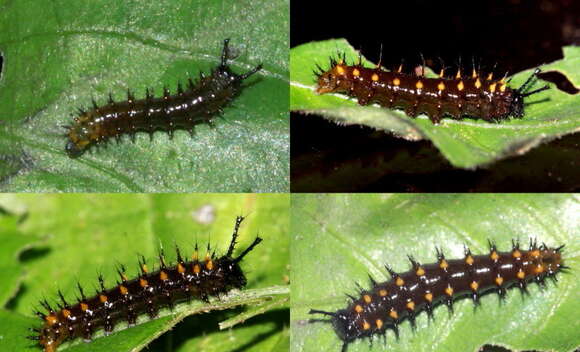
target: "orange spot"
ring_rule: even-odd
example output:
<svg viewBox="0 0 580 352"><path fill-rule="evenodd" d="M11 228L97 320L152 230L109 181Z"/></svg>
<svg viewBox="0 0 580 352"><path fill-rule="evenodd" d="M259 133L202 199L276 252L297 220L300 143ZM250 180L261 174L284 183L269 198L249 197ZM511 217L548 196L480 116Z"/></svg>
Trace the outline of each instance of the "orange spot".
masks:
<svg viewBox="0 0 580 352"><path fill-rule="evenodd" d="M442 82L440 82L437 87L438 87L438 90L441 91L445 90L445 84Z"/></svg>
<svg viewBox="0 0 580 352"><path fill-rule="evenodd" d="M394 80L393 78L393 85L397 86L401 85L399 84L401 83L399 78L395 78Z"/></svg>
<svg viewBox="0 0 580 352"><path fill-rule="evenodd" d="M370 295L365 295L364 294L363 299L367 304L370 303L371 303L372 299Z"/></svg>
<svg viewBox="0 0 580 352"><path fill-rule="evenodd" d="M433 298L433 294L432 293L429 293L425 294L424 298L425 296L425 298L428 302L432 302Z"/></svg>
<svg viewBox="0 0 580 352"><path fill-rule="evenodd" d="M506 85L505 84L501 84L499 88L500 92L505 92L506 88Z"/></svg>
<svg viewBox="0 0 580 352"><path fill-rule="evenodd" d="M492 80L493 78L493 73L489 73L487 77L487 80Z"/></svg>
<svg viewBox="0 0 580 352"><path fill-rule="evenodd" d="M456 79L460 79L461 77L461 71L460 68L457 72L456 77Z"/></svg>
<svg viewBox="0 0 580 352"><path fill-rule="evenodd" d="M179 264L178 262L177 267L178 272L182 274L185 273L185 268L180 262Z"/></svg>
<svg viewBox="0 0 580 352"><path fill-rule="evenodd" d="M104 303L108 301L108 297L104 295L99 295L99 299L101 303Z"/></svg>
<svg viewBox="0 0 580 352"><path fill-rule="evenodd" d="M193 267L193 271L195 274L199 274L201 270L200 266L197 264L196 263Z"/></svg>
<svg viewBox="0 0 580 352"><path fill-rule="evenodd" d="M493 93L495 92L496 87L496 83L492 83L494 84L490 84L489 89L490 92Z"/></svg>
<svg viewBox="0 0 580 352"><path fill-rule="evenodd" d="M58 321L57 317L55 315L51 314L47 316L46 317L45 319L50 326L51 326L57 323Z"/></svg>
<svg viewBox="0 0 580 352"><path fill-rule="evenodd" d="M390 313L389 311L389 316L394 319L398 319L398 313L393 309L391 309Z"/></svg>
<svg viewBox="0 0 580 352"><path fill-rule="evenodd" d="M213 270L214 266L213 262L214 261L210 260L206 262L206 265L205 265L208 270Z"/></svg>
<svg viewBox="0 0 580 352"><path fill-rule="evenodd" d="M381 297L385 297L387 294L388 293L387 290L383 289L382 289L380 291L379 289L379 294Z"/></svg>
<svg viewBox="0 0 580 352"><path fill-rule="evenodd" d="M538 264L535 269L535 271L538 275L539 274L544 272L544 267L540 264Z"/></svg>
<svg viewBox="0 0 580 352"><path fill-rule="evenodd" d="M464 89L464 85L463 81L460 81L457 86L457 88L460 92L461 91Z"/></svg>
<svg viewBox="0 0 580 352"><path fill-rule="evenodd" d="M357 313L362 313L364 309L363 308L361 305L356 305L354 309Z"/></svg>
<svg viewBox="0 0 580 352"><path fill-rule="evenodd" d="M119 288L120 293L123 295L127 295L128 293L128 289L124 285L120 285Z"/></svg>
<svg viewBox="0 0 580 352"><path fill-rule="evenodd" d="M499 286L501 286L502 285L504 281L503 277L500 276L495 278L495 283Z"/></svg>
<svg viewBox="0 0 580 352"><path fill-rule="evenodd" d="M397 286L402 286L406 283L404 281L401 277L397 277L396 282L395 282Z"/></svg>
<svg viewBox="0 0 580 352"><path fill-rule="evenodd" d="M162 270L159 275L160 279L160 280L164 281L168 280L168 276L166 272Z"/></svg>
<svg viewBox="0 0 580 352"><path fill-rule="evenodd" d="M415 303L412 301L411 301L407 303L406 306L409 310L414 310L415 308Z"/></svg>
<svg viewBox="0 0 580 352"><path fill-rule="evenodd" d="M482 86L481 81L480 82L479 78L477 78L474 84L474 86L478 89Z"/></svg>
<svg viewBox="0 0 580 352"><path fill-rule="evenodd" d="M421 89L425 86L423 84L420 80L416 82L416 89Z"/></svg>
<svg viewBox="0 0 580 352"><path fill-rule="evenodd" d="M425 270L421 267L419 267L416 272L416 275L419 276L424 276L425 274Z"/></svg>
<svg viewBox="0 0 580 352"><path fill-rule="evenodd" d="M472 78L477 78L477 73L475 69L473 69L472 74Z"/></svg>
<svg viewBox="0 0 580 352"><path fill-rule="evenodd" d="M378 329L381 329L383 325L383 321L381 319L377 319L376 321L376 325Z"/></svg>
<svg viewBox="0 0 580 352"><path fill-rule="evenodd" d="M376 81L375 82L379 80L379 78L378 74L374 73L371 77L372 81Z"/></svg>
<svg viewBox="0 0 580 352"><path fill-rule="evenodd" d="M499 258L499 256L497 252L496 251L492 251L490 255L490 258L495 261L497 261Z"/></svg>
<svg viewBox="0 0 580 352"><path fill-rule="evenodd" d="M339 75L344 75L345 72L344 67L343 67L339 65L337 67L336 65L336 70Z"/></svg>
<svg viewBox="0 0 580 352"><path fill-rule="evenodd" d="M532 257L536 258L540 257L540 251L537 249L530 252L530 253Z"/></svg>
<svg viewBox="0 0 580 352"><path fill-rule="evenodd" d="M366 320L363 323L363 329L365 330L369 330L371 326L370 325Z"/></svg>
<svg viewBox="0 0 580 352"><path fill-rule="evenodd" d="M523 270L520 269L517 274L518 279L523 280L525 278L525 274Z"/></svg>
<svg viewBox="0 0 580 352"><path fill-rule="evenodd" d="M140 278L139 282L140 286L144 288L148 286L148 281L142 278Z"/></svg>
<svg viewBox="0 0 580 352"><path fill-rule="evenodd" d="M518 250L517 249L512 252L512 256L515 258L520 258L522 255L522 253Z"/></svg>
<svg viewBox="0 0 580 352"><path fill-rule="evenodd" d="M355 68L352 72L354 74L352 75L356 77L360 76L360 72L359 70Z"/></svg>
<svg viewBox="0 0 580 352"><path fill-rule="evenodd" d="M69 310L65 309L64 309L61 311L63 316L66 318L68 318L71 314L71 312Z"/></svg>
<svg viewBox="0 0 580 352"><path fill-rule="evenodd" d="M439 264L439 267L442 269L447 269L449 265L448 266L448 262L444 259L442 259Z"/></svg>
<svg viewBox="0 0 580 352"><path fill-rule="evenodd" d="M86 303L80 303L80 307L82 311L87 311L89 307L88 306Z"/></svg>
<svg viewBox="0 0 580 352"><path fill-rule="evenodd" d="M479 286L477 282L476 281L472 281L474 282L471 282L470 286L473 291L477 291Z"/></svg>
<svg viewBox="0 0 580 352"><path fill-rule="evenodd" d="M450 286L449 286L445 289L445 292L448 296L452 296L454 291L452 287Z"/></svg>
<svg viewBox="0 0 580 352"><path fill-rule="evenodd" d="M468 255L465 260L465 262L469 265L473 265L474 261L474 258L470 255Z"/></svg>

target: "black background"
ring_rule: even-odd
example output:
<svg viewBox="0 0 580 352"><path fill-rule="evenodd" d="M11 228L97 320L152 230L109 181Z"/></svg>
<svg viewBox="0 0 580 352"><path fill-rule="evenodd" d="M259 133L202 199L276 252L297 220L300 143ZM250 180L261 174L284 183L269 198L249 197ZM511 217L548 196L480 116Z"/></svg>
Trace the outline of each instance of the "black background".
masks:
<svg viewBox="0 0 580 352"><path fill-rule="evenodd" d="M462 59L463 67L470 70L473 58L489 69L497 63L496 74L514 73L562 58L562 46L580 42L580 13L578 1L476 1L464 2L406 1L402 2L384 1L357 3L317 2L291 0L291 47L307 42L336 38L345 38L373 62L377 62L382 44L382 64L389 69L396 67L404 60L407 73L420 62L421 53L432 68L440 68L439 57L448 66L456 67L458 60ZM419 192L484 191L502 192L535 191L554 192L579 190L580 138L578 134L567 136L534 149L523 156L510 158L474 171L458 169L450 165L429 141L409 142L383 132L360 126L343 127L317 116L291 113L291 172L293 192L339 191L356 192L372 191ZM541 78L557 82L559 87L573 92L562 75L548 73Z"/></svg>

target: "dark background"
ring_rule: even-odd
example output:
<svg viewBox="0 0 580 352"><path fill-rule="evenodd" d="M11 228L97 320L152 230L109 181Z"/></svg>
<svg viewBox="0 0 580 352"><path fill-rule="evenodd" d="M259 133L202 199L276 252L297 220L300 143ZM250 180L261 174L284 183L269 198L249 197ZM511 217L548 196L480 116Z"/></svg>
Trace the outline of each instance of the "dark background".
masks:
<svg viewBox="0 0 580 352"><path fill-rule="evenodd" d="M396 67L404 60L407 72L421 63L420 54L424 56L429 66L436 69L440 68L439 57L449 66L456 67L460 57L465 69L471 70L473 58L489 69L497 63L496 75L507 72L514 73L562 58L562 46L580 43L580 2L569 0L441 2L429 1L377 1L375 7L372 3L299 1L291 0L291 47L317 40L345 38L373 62L378 62L381 45L383 66L389 69ZM563 192L580 190L580 134L569 135L536 148L522 156L509 158L473 171L454 168L429 141L409 142L384 132L361 126L343 127L317 116L291 113L291 188L293 192L341 191L346 192L450 192L457 191L486 192ZM561 89L571 92L576 91L565 78L557 73L545 73L541 78L554 82Z"/></svg>

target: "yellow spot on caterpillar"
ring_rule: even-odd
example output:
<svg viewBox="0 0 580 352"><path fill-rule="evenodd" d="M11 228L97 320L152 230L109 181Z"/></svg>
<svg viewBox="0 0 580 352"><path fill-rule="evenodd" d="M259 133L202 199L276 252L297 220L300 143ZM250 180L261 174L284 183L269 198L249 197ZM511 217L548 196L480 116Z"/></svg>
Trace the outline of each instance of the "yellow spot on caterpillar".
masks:
<svg viewBox="0 0 580 352"><path fill-rule="evenodd" d="M142 278L140 278L139 282L140 286L144 288L148 286L148 281Z"/></svg>
<svg viewBox="0 0 580 352"><path fill-rule="evenodd" d="M206 268L209 270L213 270L214 267L213 262L214 261L210 260L206 262Z"/></svg>
<svg viewBox="0 0 580 352"><path fill-rule="evenodd" d="M463 81L460 81L457 86L457 88L460 92L461 91L464 89L464 85Z"/></svg>
<svg viewBox="0 0 580 352"><path fill-rule="evenodd" d="M530 253L532 257L537 258L540 256L540 251L537 249L530 252Z"/></svg>
<svg viewBox="0 0 580 352"><path fill-rule="evenodd" d="M439 267L442 269L447 269L449 265L448 266L448 262L444 259L442 259L439 264Z"/></svg>
<svg viewBox="0 0 580 352"><path fill-rule="evenodd" d="M437 87L438 87L438 90L441 91L445 90L445 84L442 82L440 82Z"/></svg>
<svg viewBox="0 0 580 352"><path fill-rule="evenodd" d="M68 318L71 314L71 312L69 310L65 309L64 309L61 311L63 316L66 318Z"/></svg>
<svg viewBox="0 0 580 352"><path fill-rule="evenodd" d="M425 270L421 267L419 267L416 272L416 275L419 276L424 276L425 274Z"/></svg>
<svg viewBox="0 0 580 352"><path fill-rule="evenodd" d="M520 269L517 274L517 278L521 280L523 280L525 278L525 274L523 270L521 269Z"/></svg>
<svg viewBox="0 0 580 352"><path fill-rule="evenodd" d="M426 293L424 297L425 297L425 298L428 302L432 302L433 298L433 294L431 293Z"/></svg>
<svg viewBox="0 0 580 352"><path fill-rule="evenodd" d="M515 258L520 258L522 255L520 251L516 249L517 250L515 250L512 252L512 256Z"/></svg>
<svg viewBox="0 0 580 352"><path fill-rule="evenodd" d="M105 295L99 295L99 299L101 303L104 303L108 301L108 297Z"/></svg>
<svg viewBox="0 0 580 352"><path fill-rule="evenodd" d="M400 79L398 78L394 78L393 81L393 85L398 86L400 85Z"/></svg>
<svg viewBox="0 0 580 352"><path fill-rule="evenodd" d="M505 84L501 84L499 88L500 92L505 92L506 88L506 85Z"/></svg>
<svg viewBox="0 0 580 352"><path fill-rule="evenodd" d="M469 265L473 265L474 261L474 258L470 255L469 255L465 258L465 262Z"/></svg>
<svg viewBox="0 0 580 352"><path fill-rule="evenodd" d="M161 281L164 281L168 280L168 276L166 272L162 270L163 271L160 271L159 277Z"/></svg>
<svg viewBox="0 0 580 352"><path fill-rule="evenodd" d="M370 303L371 303L372 299L370 295L365 295L364 294L363 299L367 304Z"/></svg>
<svg viewBox="0 0 580 352"><path fill-rule="evenodd" d="M147 273L148 272L148 268L146 264L142 263L144 264L141 264L141 268L144 273Z"/></svg>
<svg viewBox="0 0 580 352"><path fill-rule="evenodd" d="M128 294L128 290L127 287L126 287L122 285L119 288L119 290L122 295L126 295Z"/></svg>
<svg viewBox="0 0 580 352"><path fill-rule="evenodd" d="M493 79L493 73L489 73L487 77L487 79L488 81Z"/></svg>
<svg viewBox="0 0 580 352"><path fill-rule="evenodd" d="M354 77L356 77L360 76L360 72L359 70L355 68L352 72Z"/></svg>
<svg viewBox="0 0 580 352"><path fill-rule="evenodd" d="M475 69L475 67L472 72L472 78L477 78L477 73Z"/></svg>
<svg viewBox="0 0 580 352"><path fill-rule="evenodd" d="M461 71L459 68L456 75L456 79L460 79L461 77Z"/></svg>
<svg viewBox="0 0 580 352"><path fill-rule="evenodd" d="M441 69L440 74L439 72L439 77L442 78L444 77L444 69Z"/></svg>
<svg viewBox="0 0 580 352"><path fill-rule="evenodd" d="M474 84L474 86L478 89L482 86L481 82L479 78L477 78Z"/></svg>
<svg viewBox="0 0 580 352"><path fill-rule="evenodd" d="M386 289L381 289L380 291L379 289L379 294L381 297L385 297L387 294L388 293Z"/></svg>
<svg viewBox="0 0 580 352"><path fill-rule="evenodd" d="M378 329L381 329L383 325L383 321L380 319L376 319L376 322L375 322Z"/></svg>
<svg viewBox="0 0 580 352"><path fill-rule="evenodd" d="M356 305L355 308L354 308L357 313L362 313L363 311L363 307L360 305Z"/></svg>
<svg viewBox="0 0 580 352"><path fill-rule="evenodd" d="M543 271L544 273L544 267L540 264L538 264L535 269L535 272L538 274L542 273Z"/></svg>
<svg viewBox="0 0 580 352"><path fill-rule="evenodd" d="M370 325L366 320L363 323L363 329L365 330L369 330L371 326Z"/></svg>
<svg viewBox="0 0 580 352"><path fill-rule="evenodd" d="M490 92L493 93L495 92L496 87L496 83L492 83L494 84L490 84L489 89Z"/></svg>
<svg viewBox="0 0 580 352"><path fill-rule="evenodd" d="M420 80L416 82L416 89L421 89L423 88L423 84Z"/></svg>
<svg viewBox="0 0 580 352"><path fill-rule="evenodd" d="M340 65L344 64L344 62L341 58L338 62L339 66Z"/></svg>
<svg viewBox="0 0 580 352"><path fill-rule="evenodd" d="M199 274L201 270L200 266L197 264L196 263L193 267L193 271L195 274Z"/></svg>
<svg viewBox="0 0 580 352"><path fill-rule="evenodd" d="M177 264L177 269L180 274L183 274L185 271L185 267L180 263Z"/></svg>
<svg viewBox="0 0 580 352"><path fill-rule="evenodd" d="M398 319L398 313L393 309L391 309L390 313L389 311L389 316L394 319Z"/></svg>
<svg viewBox="0 0 580 352"><path fill-rule="evenodd" d="M414 310L415 308L415 303L413 301L409 301L406 305L406 307L410 310Z"/></svg>
<svg viewBox="0 0 580 352"><path fill-rule="evenodd" d="M86 303L80 303L80 307L82 311L87 311L89 307L88 306Z"/></svg>
<svg viewBox="0 0 580 352"><path fill-rule="evenodd" d="M452 287L450 286L449 286L445 289L445 292L448 296L452 296L454 291Z"/></svg>
<svg viewBox="0 0 580 352"><path fill-rule="evenodd" d="M396 282L395 282L397 286L402 286L406 283L404 281L401 277L397 277Z"/></svg>
<svg viewBox="0 0 580 352"><path fill-rule="evenodd" d="M495 261L497 261L499 258L499 256L497 252L496 251L492 251L490 254L490 258Z"/></svg>
<svg viewBox="0 0 580 352"><path fill-rule="evenodd" d="M502 285L504 281L503 277L499 276L497 278L496 276L495 283L499 286L501 286Z"/></svg>
<svg viewBox="0 0 580 352"><path fill-rule="evenodd" d="M58 320L56 316L52 314L51 314L47 316L46 316L45 320L46 320L48 324L52 326L58 322Z"/></svg>
<svg viewBox="0 0 580 352"><path fill-rule="evenodd" d="M336 70L338 74L343 75L344 75L345 71L345 70L342 66L338 65L337 67L336 65Z"/></svg>
<svg viewBox="0 0 580 352"><path fill-rule="evenodd" d="M477 282L476 281L472 281L470 285L470 287L473 291L477 291L479 286Z"/></svg>
<svg viewBox="0 0 580 352"><path fill-rule="evenodd" d="M379 78L378 74L374 73L371 78L373 82L374 80L375 82L379 80Z"/></svg>

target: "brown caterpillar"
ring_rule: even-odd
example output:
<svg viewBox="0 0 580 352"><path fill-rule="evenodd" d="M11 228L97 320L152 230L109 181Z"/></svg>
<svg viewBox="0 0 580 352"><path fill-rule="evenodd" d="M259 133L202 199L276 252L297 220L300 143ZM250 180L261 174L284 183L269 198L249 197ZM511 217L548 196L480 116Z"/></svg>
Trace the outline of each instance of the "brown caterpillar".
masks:
<svg viewBox="0 0 580 352"><path fill-rule="evenodd" d="M440 71L439 78L428 78L424 76L424 66L421 75L411 75L402 73L402 65L395 71L385 71L379 64L374 69L363 67L360 59L357 65L347 65L344 53L340 61L330 58L330 68L326 71L318 66L314 73L317 78L318 86L316 92L320 94L331 93L344 93L357 99L360 105L376 103L383 107L403 109L408 116L415 117L421 113L426 113L434 124L438 124L445 115L459 120L468 117L490 121L498 121L513 117L520 118L524 116L524 98L550 88L546 86L529 92L540 69L536 69L523 85L516 89L508 88L506 79L494 80L493 74L481 75L474 68L471 76L463 77L460 69L454 77L445 77L444 69Z"/></svg>
<svg viewBox="0 0 580 352"><path fill-rule="evenodd" d="M35 311L36 315L40 317L43 323L42 327L30 329L37 334L27 337L38 342L45 352L55 352L63 342L81 337L86 340L90 340L94 331L103 328L106 334L113 331L115 324L125 320L131 325L135 324L139 315L145 313L151 318L156 317L160 307L173 307L176 302L198 299L209 303L209 297L222 295L233 289L240 289L246 286L247 280L240 266L241 260L263 240L258 236L238 257L233 257L239 228L244 218L239 216L236 220L232 237L227 253L218 258L208 245L205 258L199 260L197 243L191 261L186 261L182 258L179 248L176 247L177 261L175 265L166 263L163 251L159 255L159 269L150 272L143 257L139 260L140 275L132 279L127 278L123 264L118 270L121 281L114 287L106 289L103 276L99 275L99 288L94 296L87 297L81 285L77 284L80 296L79 301L70 305L59 290L58 294L61 302L56 310L45 300L40 303L47 312Z"/></svg>
<svg viewBox="0 0 580 352"><path fill-rule="evenodd" d="M398 325L407 318L413 326L416 315L425 310L431 318L434 307L444 302L452 312L453 301L470 296L476 305L481 295L496 292L503 298L508 288L518 287L525 292L527 284L533 281L541 285L547 277L554 278L561 270L568 269L563 263L561 253L563 246L551 249L544 244L538 246L535 241L530 240L529 250L520 249L518 241L512 241L512 250L507 252L498 252L496 246L490 242L490 253L485 255L473 255L467 247L463 259L448 260L441 251L437 250L437 263L421 265L410 256L411 270L400 274L386 267L391 276L391 280L379 284L371 278L371 286L369 290L360 289L359 297L352 297L346 308L331 312L312 309L309 313L329 316L331 320L323 320L331 323L337 335L343 341L342 352L346 351L349 344L360 338L371 338L375 335L385 337L387 329L392 329L398 338Z"/></svg>
<svg viewBox="0 0 580 352"><path fill-rule="evenodd" d="M229 39L225 39L222 52L220 65L207 76L200 72L200 79L195 83L190 77L188 81L188 88L184 91L180 83L177 87L177 94L171 96L168 89L164 88L163 97L156 98L147 91L145 99L137 100L129 89L127 101L114 102L110 94L108 104L99 107L93 99L93 109L86 111L79 109L79 116L75 117L72 125L64 126L67 130L65 136L68 140L65 149L69 157L74 158L79 157L92 146L114 138L119 142L124 134L129 134L134 141L135 132L148 132L151 139L155 131L165 131L172 139L175 129L187 130L193 135L195 125L206 122L211 123L212 118L221 113L223 108L239 94L242 88L242 82L262 68L262 64L243 74L237 74L232 72L226 61L230 57L228 47Z"/></svg>

